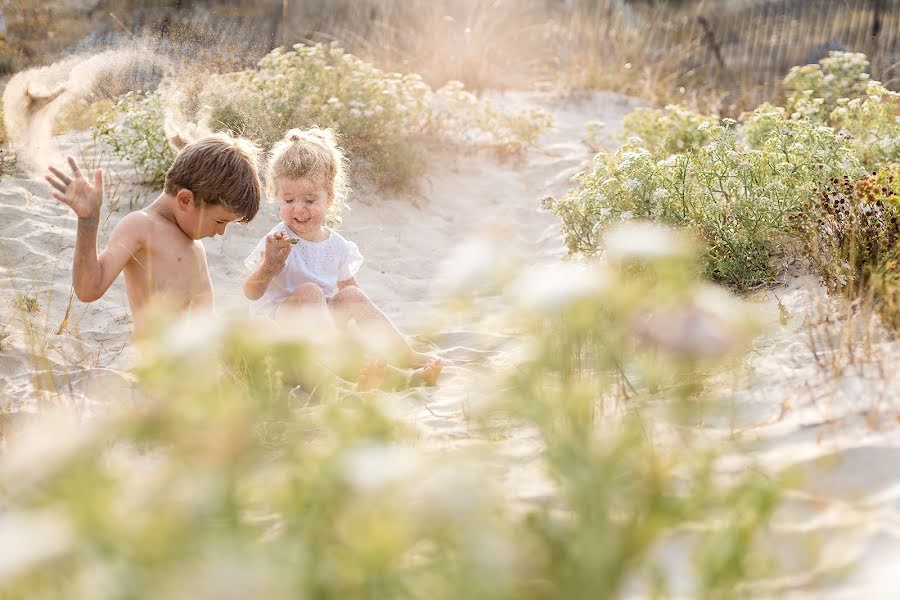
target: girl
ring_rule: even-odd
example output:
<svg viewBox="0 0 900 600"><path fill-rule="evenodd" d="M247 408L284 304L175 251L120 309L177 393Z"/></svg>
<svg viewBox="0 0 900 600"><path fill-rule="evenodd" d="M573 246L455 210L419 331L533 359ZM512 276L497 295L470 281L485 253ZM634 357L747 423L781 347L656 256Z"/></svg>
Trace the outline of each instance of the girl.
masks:
<svg viewBox="0 0 900 600"><path fill-rule="evenodd" d="M276 318L288 311L301 307L314 316L316 323L321 323L323 335L334 333L337 326L353 319L361 329L382 336L393 348L403 366L417 367L408 382L434 385L443 367L442 360L413 350L404 336L360 288L354 276L364 260L356 246L328 226L340 224L339 211L348 190L344 167L345 160L331 130L314 128L307 131L292 128L270 153L268 172L268 191L277 203L281 220L244 261L250 272L244 283L244 294L254 302L253 312ZM369 388L380 385L384 375L384 363L380 362L365 370L359 381L360 387Z"/></svg>

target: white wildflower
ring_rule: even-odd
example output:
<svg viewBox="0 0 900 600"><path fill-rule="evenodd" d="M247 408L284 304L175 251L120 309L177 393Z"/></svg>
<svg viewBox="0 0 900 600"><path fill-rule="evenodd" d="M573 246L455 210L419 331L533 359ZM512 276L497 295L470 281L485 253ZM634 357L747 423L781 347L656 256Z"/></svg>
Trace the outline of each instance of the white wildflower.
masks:
<svg viewBox="0 0 900 600"><path fill-rule="evenodd" d="M409 448L376 444L370 444L361 446L347 452L342 459L342 471L345 481L353 488L360 491L370 491L379 489L408 479L419 469L421 462L417 454Z"/></svg>
<svg viewBox="0 0 900 600"><path fill-rule="evenodd" d="M516 278L507 289L507 293L521 308L546 313L554 313L579 300L591 297L604 288L607 281L605 274L598 269L589 267L585 264L572 262L562 262L543 265L527 269Z"/></svg>
<svg viewBox="0 0 900 600"><path fill-rule="evenodd" d="M691 254L690 244L686 240L683 235L672 229L659 225L647 223L630 223L617 226L609 231L604 238L607 256L613 261L622 261L636 258L641 259L656 259L674 256L683 256Z"/></svg>
<svg viewBox="0 0 900 600"><path fill-rule="evenodd" d="M62 555L74 547L76 540L74 529L62 515L48 511L27 513L6 511L0 519L0 579L6 582L19 575L37 571L41 565Z"/></svg>

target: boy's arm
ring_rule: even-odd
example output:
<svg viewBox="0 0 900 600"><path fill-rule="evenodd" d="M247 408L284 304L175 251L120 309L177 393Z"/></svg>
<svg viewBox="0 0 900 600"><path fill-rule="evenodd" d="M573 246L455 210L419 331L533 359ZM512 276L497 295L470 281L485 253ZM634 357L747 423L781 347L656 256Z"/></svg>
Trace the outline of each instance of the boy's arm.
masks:
<svg viewBox="0 0 900 600"><path fill-rule="evenodd" d="M102 172L99 168L94 172L93 185L85 179L73 158L68 156L71 176L51 166L49 175L45 178L55 190L53 197L71 208L78 218L75 251L73 261L73 286L77 297L84 302L90 302L102 296L137 250L140 237L137 230L138 224L129 214L112 232L107 249L98 258L97 245L103 186Z"/></svg>
<svg viewBox="0 0 900 600"><path fill-rule="evenodd" d="M214 298L212 285L193 296L190 305L191 309L214 309ZM201 271L199 275L200 281L211 281L205 247L201 244L197 244L202 255L201 267Z"/></svg>
<svg viewBox="0 0 900 600"><path fill-rule="evenodd" d="M143 238L143 215L132 213L123 218L112 231L106 249L97 256L98 219L89 220L79 219L73 263L73 285L77 298L83 302L92 302L103 296L125 266L139 252Z"/></svg>

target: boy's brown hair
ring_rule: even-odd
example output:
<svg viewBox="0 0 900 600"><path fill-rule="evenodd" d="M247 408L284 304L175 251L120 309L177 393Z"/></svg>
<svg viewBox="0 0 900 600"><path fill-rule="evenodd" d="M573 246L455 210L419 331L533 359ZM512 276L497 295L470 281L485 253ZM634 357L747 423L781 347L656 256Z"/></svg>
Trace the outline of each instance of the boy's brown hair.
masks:
<svg viewBox="0 0 900 600"><path fill-rule="evenodd" d="M232 212L241 216L238 222L247 223L254 218L258 211L263 194L263 190L259 175L260 150L256 145L245 139L231 137L225 134L215 134L187 145L180 151L167 173L164 187L166 194L175 195L181 189L189 189L194 195L195 201L211 205L220 204Z"/></svg>

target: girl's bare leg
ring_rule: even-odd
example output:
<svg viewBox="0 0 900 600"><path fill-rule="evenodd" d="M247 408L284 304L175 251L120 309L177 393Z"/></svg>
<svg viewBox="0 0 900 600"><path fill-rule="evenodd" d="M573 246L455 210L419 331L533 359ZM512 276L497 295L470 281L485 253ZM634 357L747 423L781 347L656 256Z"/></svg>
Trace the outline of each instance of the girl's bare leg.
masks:
<svg viewBox="0 0 900 600"><path fill-rule="evenodd" d="M294 321L290 325L298 325L304 328L304 333L317 331L319 335L309 336L318 341L323 341L334 336L337 330L332 314L325 297L320 287L313 283L303 283L276 309L275 318L279 321Z"/></svg>
<svg viewBox="0 0 900 600"><path fill-rule="evenodd" d="M429 355L415 351L409 344L407 339L388 318L360 288L351 285L344 288L332 297L329 304L340 320L346 320L355 319L360 328L375 335L382 336L395 350L405 364L404 366L423 367L429 363L439 359Z"/></svg>

